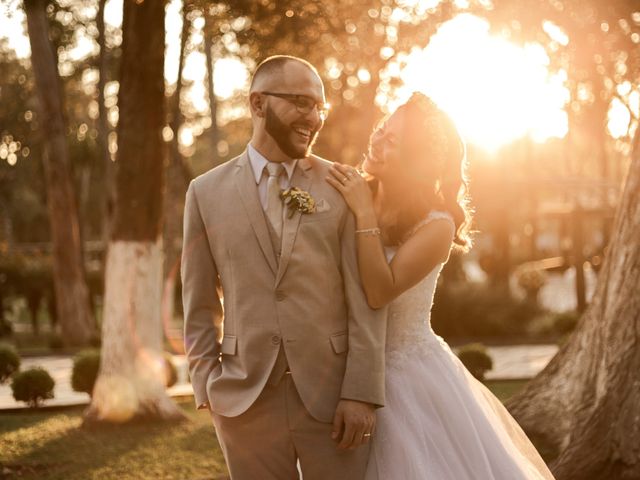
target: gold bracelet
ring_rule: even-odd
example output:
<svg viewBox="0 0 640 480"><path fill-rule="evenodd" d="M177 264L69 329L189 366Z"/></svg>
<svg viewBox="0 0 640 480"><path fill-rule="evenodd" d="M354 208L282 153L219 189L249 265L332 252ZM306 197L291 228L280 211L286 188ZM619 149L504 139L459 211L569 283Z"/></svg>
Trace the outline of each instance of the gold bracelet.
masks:
<svg viewBox="0 0 640 480"><path fill-rule="evenodd" d="M374 228L364 229L360 230L356 230L355 233L358 234L372 235L373 236L382 234L380 228L376 227Z"/></svg>

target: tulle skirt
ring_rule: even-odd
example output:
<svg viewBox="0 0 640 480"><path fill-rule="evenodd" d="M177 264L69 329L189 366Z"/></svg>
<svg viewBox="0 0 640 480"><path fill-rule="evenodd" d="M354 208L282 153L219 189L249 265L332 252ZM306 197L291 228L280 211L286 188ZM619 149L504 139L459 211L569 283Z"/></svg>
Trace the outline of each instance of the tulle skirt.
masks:
<svg viewBox="0 0 640 480"><path fill-rule="evenodd" d="M434 335L432 342L407 351L392 352L387 358L385 407L377 410L376 434L372 437L371 452L365 480L480 480L554 479L551 473L527 436L499 400L480 382L472 376L444 341Z"/></svg>

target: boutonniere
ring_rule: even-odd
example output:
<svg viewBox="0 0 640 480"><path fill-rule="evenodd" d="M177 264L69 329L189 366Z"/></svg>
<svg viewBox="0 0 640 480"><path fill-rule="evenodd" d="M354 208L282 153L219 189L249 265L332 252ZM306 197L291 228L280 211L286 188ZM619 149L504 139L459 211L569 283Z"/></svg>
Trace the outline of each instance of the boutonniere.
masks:
<svg viewBox="0 0 640 480"><path fill-rule="evenodd" d="M281 192L281 197L288 208L289 212L287 218L291 218L296 210L297 210L304 214L314 213L316 210L316 203L312 196L308 192L295 187L293 187Z"/></svg>

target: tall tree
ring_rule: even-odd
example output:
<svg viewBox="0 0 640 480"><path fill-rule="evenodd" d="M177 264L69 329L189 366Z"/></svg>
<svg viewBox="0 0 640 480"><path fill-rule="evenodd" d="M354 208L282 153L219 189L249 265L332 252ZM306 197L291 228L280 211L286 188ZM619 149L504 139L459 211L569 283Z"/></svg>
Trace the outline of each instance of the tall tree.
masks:
<svg viewBox="0 0 640 480"><path fill-rule="evenodd" d="M162 281L162 194L167 153L162 134L165 121L164 74L165 33L164 29L165 1L125 0L123 14L123 38L119 96L117 192L114 221L107 255L101 365L90 405L85 414L85 422L126 422L137 418L180 419L184 416L166 393L162 347L163 333L160 314Z"/></svg>
<svg viewBox="0 0 640 480"><path fill-rule="evenodd" d="M42 155L47 188L48 204L53 250L53 262L54 284L58 317L60 322L64 342L69 345L82 345L87 344L92 333L92 314L89 301L89 293L85 278L79 217L78 210L71 173L64 115L61 82L58 74L57 59L50 40L46 10L47 0L25 0L24 5L27 18L28 31L31 48L31 61L40 105L43 151Z"/></svg>
<svg viewBox="0 0 640 480"><path fill-rule="evenodd" d="M450 19L456 11L453 0L443 0L427 9L422 2L395 2L387 0L355 0L312 2L305 0L285 0L278 2L257 2L253 0L235 0L212 3L200 0L193 0L206 17L205 28L212 38L221 37L218 45L250 66L270 55L286 53L303 57L316 65L325 84L328 99L332 105L331 116L318 140L317 152L352 163L359 161L366 147L372 127L381 114L375 103L375 98L382 83L397 81L397 78L383 80L380 75L388 65L415 46L425 46L431 36L443 22Z"/></svg>
<svg viewBox="0 0 640 480"><path fill-rule="evenodd" d="M576 330L544 370L508 403L511 412L528 432L544 438L558 449L559 455L551 466L557 479L640 479L640 418L637 413L640 394L640 289L640 135L637 118L629 124L631 151L630 166L618 207L604 263L599 274L595 293ZM518 0L497 0L486 15L496 28L517 25L514 36L527 40L536 39L548 45L552 62L565 69L572 98L569 117L572 136L577 130L593 140L591 158L606 176L607 167L603 152L609 138L606 132L606 116L611 102L616 97L632 111L629 92L623 97L618 87L626 83L632 92L640 89L640 57L637 45L640 34L637 3L631 0L614 0L604 3L593 0ZM572 153L582 163L586 156L577 156L572 145ZM581 164L575 164L574 169L585 169Z"/></svg>
<svg viewBox="0 0 640 480"><path fill-rule="evenodd" d="M640 295L640 147L640 134L636 133L632 161L614 223L614 231L598 280L594 296L575 332L543 371L509 402L510 410L525 429L547 439L559 447L560 455L552 469L558 479L640 479L640 418L638 414L638 400L640 396Z"/></svg>
<svg viewBox="0 0 640 480"><path fill-rule="evenodd" d="M214 57L214 44L217 48L219 41L219 35L216 34L215 27L212 22L210 13L204 13L205 23L203 34L204 36L204 47L206 62L207 77L206 75L208 101L209 101L211 125L208 130L213 151L215 152L220 139L220 129L218 123L218 102L215 94L214 81L215 62L217 58Z"/></svg>
<svg viewBox="0 0 640 480"><path fill-rule="evenodd" d="M163 308L162 312L163 318L168 320L173 318L175 302L176 281L179 277L181 247L179 240L182 236L182 225L185 196L189 182L193 177L189 166L180 151L179 144L179 130L184 121L181 108L181 103L183 80L183 72L187 49L187 42L190 36L191 24L190 14L192 10L189 2L184 2L182 10L182 26L176 85L175 90L170 99L170 115L169 124L173 134L167 170L167 179L165 193L163 197L165 214L164 229L164 267Z"/></svg>
<svg viewBox="0 0 640 480"><path fill-rule="evenodd" d="M109 239L115 204L115 165L111 158L109 149L108 140L110 130L107 115L107 108L105 102L105 88L107 79L108 61L108 54L106 42L106 34L104 14L106 5L106 0L99 0L98 9L96 16L96 25L98 32L99 60L99 75L97 87L97 99L99 111L97 130L98 134L97 138L104 167L104 176L105 190L102 200L103 236L106 243Z"/></svg>

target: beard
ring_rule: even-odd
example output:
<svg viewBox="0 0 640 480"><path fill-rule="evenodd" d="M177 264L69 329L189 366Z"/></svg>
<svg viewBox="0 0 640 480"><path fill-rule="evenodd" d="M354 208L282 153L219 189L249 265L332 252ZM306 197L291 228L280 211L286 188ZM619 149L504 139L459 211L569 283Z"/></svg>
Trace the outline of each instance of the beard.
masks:
<svg viewBox="0 0 640 480"><path fill-rule="evenodd" d="M288 125L281 121L269 106L267 105L265 119L265 130L274 140L283 153L292 159L303 158L309 155L316 140L320 129L319 125L311 126L303 122L299 122L297 126L307 128L311 130L311 134L307 144L304 148L292 141L292 136L297 134L294 130L292 125Z"/></svg>

